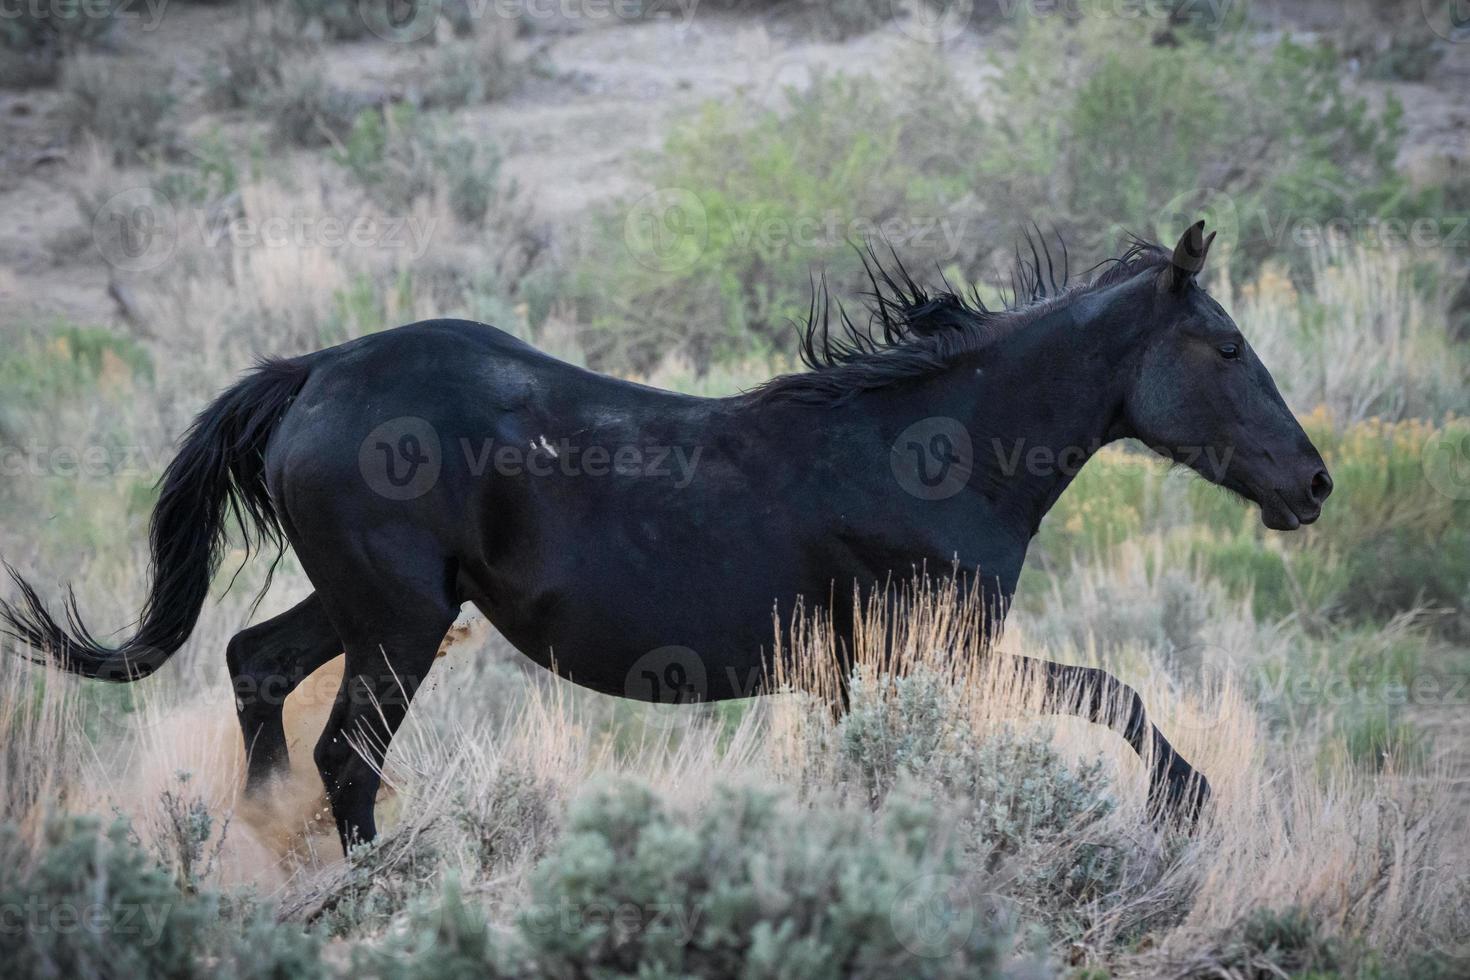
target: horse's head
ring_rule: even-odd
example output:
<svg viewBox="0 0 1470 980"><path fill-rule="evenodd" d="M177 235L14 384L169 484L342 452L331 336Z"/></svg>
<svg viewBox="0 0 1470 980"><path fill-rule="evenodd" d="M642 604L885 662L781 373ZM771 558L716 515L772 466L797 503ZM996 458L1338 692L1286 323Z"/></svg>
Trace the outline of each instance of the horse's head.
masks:
<svg viewBox="0 0 1470 980"><path fill-rule="evenodd" d="M1258 503L1265 526L1285 531L1316 521L1333 485L1320 455L1287 406L1271 376L1232 318L1196 281L1215 235L1204 236L1203 220L1184 232L1169 262L1158 271L1152 288L1153 326L1143 333L1143 346L1124 406L1133 434L1156 451L1193 468L1208 479Z"/></svg>

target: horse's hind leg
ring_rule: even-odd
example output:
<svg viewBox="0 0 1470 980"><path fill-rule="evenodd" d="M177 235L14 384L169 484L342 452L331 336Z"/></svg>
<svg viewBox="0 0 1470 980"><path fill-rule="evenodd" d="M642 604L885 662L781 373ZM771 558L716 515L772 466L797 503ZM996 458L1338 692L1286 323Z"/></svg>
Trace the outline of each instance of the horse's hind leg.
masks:
<svg viewBox="0 0 1470 980"><path fill-rule="evenodd" d="M308 675L342 652L343 646L315 593L290 610L233 636L226 649L227 663L234 687L237 712L247 755L246 795L257 794L271 777L289 769L289 757L282 717L286 698Z"/></svg>
<svg viewBox="0 0 1470 980"><path fill-rule="evenodd" d="M345 851L354 843L375 838L374 803L381 780L380 771L391 740L406 715L411 700L432 666L442 642L460 610L449 592L444 566L434 569L434 563L412 558L400 561L392 581L384 580L384 565L374 564L373 574L360 576L340 607L332 603L334 622L338 623L346 648L346 668L333 711L316 747L315 756Z"/></svg>

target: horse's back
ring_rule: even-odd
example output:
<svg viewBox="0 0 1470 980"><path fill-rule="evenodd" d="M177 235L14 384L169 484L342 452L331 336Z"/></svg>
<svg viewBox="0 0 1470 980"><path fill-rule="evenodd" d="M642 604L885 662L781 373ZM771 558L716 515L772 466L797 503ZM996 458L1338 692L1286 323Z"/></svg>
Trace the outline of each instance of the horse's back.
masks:
<svg viewBox="0 0 1470 980"><path fill-rule="evenodd" d="M379 516L434 522L440 514L471 509L477 498L497 493L495 453L509 446L526 458L565 437L592 432L613 446L638 441L637 433L651 425L680 424L700 417L713 403L612 378L560 360L491 325L464 320L438 318L372 334L304 357L310 375L275 431L267 452L267 478L272 494L290 510L335 524L368 525ZM410 470L423 485L395 486Z"/></svg>

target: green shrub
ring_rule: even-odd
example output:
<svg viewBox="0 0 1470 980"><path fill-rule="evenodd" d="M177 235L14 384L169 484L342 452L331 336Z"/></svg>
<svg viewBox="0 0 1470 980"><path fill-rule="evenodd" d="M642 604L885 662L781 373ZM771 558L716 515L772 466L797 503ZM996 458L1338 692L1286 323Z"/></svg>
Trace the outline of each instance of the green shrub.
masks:
<svg viewBox="0 0 1470 980"><path fill-rule="evenodd" d="M288 922L276 922L273 916L262 914L251 917L234 940L224 951L211 975L222 980L322 980L335 974L328 969L322 957L322 944L319 937Z"/></svg>
<svg viewBox="0 0 1470 980"><path fill-rule="evenodd" d="M1322 520L1296 542L1308 550L1330 548L1341 556L1347 571L1340 604L1356 618L1382 619L1400 611L1424 605L1441 609L1461 609L1470 588L1470 498L1463 484L1463 456L1442 462L1435 450L1446 447L1452 457L1470 436L1470 423L1454 419L1441 426L1415 419L1395 424L1372 419L1345 431L1336 431L1321 420L1309 420L1309 433L1323 453L1337 487ZM1455 629L1457 620L1446 616L1441 625Z"/></svg>
<svg viewBox="0 0 1470 980"><path fill-rule="evenodd" d="M392 933L381 948L355 947L353 956L358 967L371 976L387 980L477 980L481 978L517 976L510 962L512 954L504 937L495 937L482 909L465 902L457 878L450 877L438 901L414 903L404 925Z"/></svg>
<svg viewBox="0 0 1470 980"><path fill-rule="evenodd" d="M1055 222L1089 252L1110 247L1122 229L1163 237L1200 212L1214 209L1212 224L1231 231L1233 253L1253 263L1276 250L1301 258L1282 225L1322 227L1328 220L1390 214L1412 218L1426 212L1393 169L1402 133L1402 109L1391 99L1377 111L1345 88L1332 50L1285 41L1261 51L1248 36L1225 35L1213 46L1190 41L1164 47L1100 21L1085 21L1080 29L1085 52L1080 79L1055 57L1055 34L1039 26L1023 31L1017 55L1001 67L996 126L983 157L986 181L994 181L997 201L1016 214Z"/></svg>
<svg viewBox="0 0 1470 980"><path fill-rule="evenodd" d="M147 976L186 978L205 975L198 962L214 912L212 902L178 892L166 874L131 840L126 824L119 822L104 832L93 818L58 818L47 827L43 848L33 859L12 826L0 827L0 907L23 911L28 920L21 927L9 920L0 931L0 956L11 976L62 976L84 978Z"/></svg>
<svg viewBox="0 0 1470 980"><path fill-rule="evenodd" d="M120 4L107 4L99 8L92 6L24 3L8 8L0 19L0 88L21 88L49 84L59 77L66 55L88 44L104 40L113 29L119 12L127 8Z"/></svg>
<svg viewBox="0 0 1470 980"><path fill-rule="evenodd" d="M1338 943L1324 936L1321 925L1303 909L1289 908L1284 910L1257 909L1239 919L1221 939L1208 964L1179 975L1194 980L1225 975L1260 980L1281 977L1327 977L1335 975L1341 961L1341 951Z"/></svg>
<svg viewBox="0 0 1470 980"><path fill-rule="evenodd" d="M1350 761L1368 770L1378 770L1387 766L1390 761L1398 768L1422 764L1427 756L1428 744L1424 732L1403 720L1401 710L1384 704L1339 714L1335 727Z"/></svg>
<svg viewBox="0 0 1470 980"><path fill-rule="evenodd" d="M977 246L967 226L969 181L962 143L974 135L974 108L926 74L889 93L865 78L817 77L806 91L788 91L783 106L748 117L739 107L708 104L693 121L677 128L646 174L653 193L622 203L605 216L578 280L578 292L591 328L582 338L591 364L648 370L668 353L684 355L701 371L718 361L792 350L792 320L807 313L813 269L821 268L838 293L850 295L867 286L853 242L890 238L914 264L968 262Z"/></svg>
<svg viewBox="0 0 1470 980"><path fill-rule="evenodd" d="M879 799L896 786L910 784L927 794L938 794L956 801L967 854L1001 877L1009 897L1025 906L1036 919L1071 934L1090 913L1086 905L1109 898L1120 880L1124 855L1134 849L1108 832L1102 822L1113 810L1100 760L1075 767L1064 762L1044 735L1002 730L983 738L969 729L956 687L927 670L900 677L856 672L851 680L849 710L838 726L837 739L847 777L863 786L871 799Z"/></svg>
<svg viewBox="0 0 1470 980"><path fill-rule="evenodd" d="M262 32L252 28L233 43L213 49L204 66L205 101L214 109L234 109L248 107L258 91L280 88L285 82L283 67L288 41L276 31Z"/></svg>
<svg viewBox="0 0 1470 980"><path fill-rule="evenodd" d="M526 64L517 57L515 50L516 22L492 15L486 23L471 26L472 36L442 44L434 48L432 57L426 59L423 69L411 83L409 99L424 108L460 108L501 99L512 93L526 74Z"/></svg>
<svg viewBox="0 0 1470 980"><path fill-rule="evenodd" d="M386 211L405 211L418 199L443 192L452 213L467 225L482 224L499 192L500 157L492 149L451 131L445 123L406 104L369 110L358 115L335 159L349 171Z"/></svg>
<svg viewBox="0 0 1470 980"><path fill-rule="evenodd" d="M61 81L66 94L66 114L73 131L92 133L111 146L117 160L126 164L168 152L175 137L171 118L176 99L171 90L172 68L151 62L131 62L123 66L112 58L84 53L67 60Z"/></svg>
<svg viewBox="0 0 1470 980"><path fill-rule="evenodd" d="M883 798L904 776L936 782L966 774L941 771L950 761L965 766L964 752L950 752L954 742L967 743L966 734L955 725L954 700L944 680L929 672L917 672L907 676L875 675L861 669L853 673L849 689L849 709L838 725L838 740L844 761L874 801Z"/></svg>
<svg viewBox="0 0 1470 980"><path fill-rule="evenodd" d="M319 926L328 936L343 937L376 932L400 911L429 893L443 868L441 841L435 836L419 833L427 824L411 828L413 832L384 834L373 841L353 847L347 867L330 888L322 903L323 912Z"/></svg>
<svg viewBox="0 0 1470 980"><path fill-rule="evenodd" d="M643 787L625 782L594 787L571 807L566 835L533 874L531 904L517 921L538 976L646 976L844 977L849 976L974 977L995 975L998 945L969 902L956 853L944 845L933 810L917 804L890 805L880 820L846 809L803 810L777 793L752 789L722 789L699 817L676 813ZM920 937L907 915L934 913Z"/></svg>
<svg viewBox="0 0 1470 980"><path fill-rule="evenodd" d="M1252 595L1257 617L1271 621L1297 613L1315 619L1332 612L1356 621L1381 621L1417 607L1461 613L1470 594L1470 494L1465 493L1461 444L1470 425L1458 418L1439 425L1416 419L1390 423L1376 418L1339 430L1325 414L1315 413L1302 421L1331 470L1336 488L1320 521L1289 536L1272 535L1259 525L1258 509L1191 475L1181 485L1165 486L1171 474L1162 463L1140 454L1111 450L1099 454L1085 467L1046 518L1033 549L1033 561L1055 573L1077 560L1096 559L1124 539L1152 532L1169 532L1170 561L1197 564L1237 596ZM1452 633L1463 629L1463 615L1436 616L1436 626ZM1040 569L1034 569L1024 582L1034 587L1045 585ZM1174 504L1182 491L1188 506Z"/></svg>
<svg viewBox="0 0 1470 980"><path fill-rule="evenodd" d="M214 870L228 830L228 819L219 827L219 835L212 848L209 843L215 832L215 821L206 799L189 792L188 783L192 777L189 772L179 771L175 777L177 785L168 787L162 791L159 803L160 816L155 844L155 851L160 867L173 871L175 887L184 893L197 894L201 889L202 881Z"/></svg>
<svg viewBox="0 0 1470 980"><path fill-rule="evenodd" d="M591 364L647 372L667 352L688 357L700 371L716 362L792 351L791 321L807 314L813 270L823 270L838 296L851 296L867 286L849 241L888 238L914 269L938 267L966 282L994 276L991 248L1008 245L1031 220L1064 234L1073 256L1112 255L1124 230L1166 239L1202 213L1213 221L1245 268L1278 253L1305 271L1309 254L1293 233L1346 219L1368 236L1378 218L1444 217L1443 198L1434 188L1413 192L1393 166L1403 133L1402 110L1391 98L1377 109L1345 88L1331 50L1284 41L1268 49L1226 31L1207 44L1185 32L1176 45L1159 45L1105 18L1083 17L1074 31L1079 57L1059 57L1055 24L1023 26L988 87L984 114L938 58L916 58L896 85L860 78L820 77L769 111L711 105L673 133L645 173L649 192L623 201L606 214L576 279L583 316L592 324L583 339Z"/></svg>
<svg viewBox="0 0 1470 980"><path fill-rule="evenodd" d="M95 384L106 372L119 371L133 377L153 379L153 364L147 351L130 338L107 329L60 323L48 328L19 331L0 353L0 402L12 397L17 406L35 407L47 399L63 399Z"/></svg>
<svg viewBox="0 0 1470 980"><path fill-rule="evenodd" d="M288 62L279 67L279 83L257 89L252 99L254 109L269 120L276 139L285 144L306 147L326 146L342 138L364 107L364 98L331 84L316 67L304 62Z"/></svg>
<svg viewBox="0 0 1470 980"><path fill-rule="evenodd" d="M500 773L488 791L479 792L461 800L455 809L456 819L469 840L482 872L490 874L528 853L538 854L556 825L558 816L553 806L555 800L552 787L532 773L518 770Z"/></svg>
<svg viewBox="0 0 1470 980"><path fill-rule="evenodd" d="M317 24L328 38L335 40L358 40L368 35L368 25L361 12L362 8L356 0L293 0L295 13L300 26L309 28Z"/></svg>

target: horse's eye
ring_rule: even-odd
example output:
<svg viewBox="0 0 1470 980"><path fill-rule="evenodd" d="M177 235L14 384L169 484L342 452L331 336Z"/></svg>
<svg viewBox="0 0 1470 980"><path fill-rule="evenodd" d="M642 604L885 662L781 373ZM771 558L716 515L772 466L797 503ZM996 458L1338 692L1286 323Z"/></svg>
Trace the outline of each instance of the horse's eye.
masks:
<svg viewBox="0 0 1470 980"><path fill-rule="evenodd" d="M1238 345L1230 343L1219 346L1219 351L1222 356L1227 359L1235 359L1239 357L1240 353L1240 349Z"/></svg>

